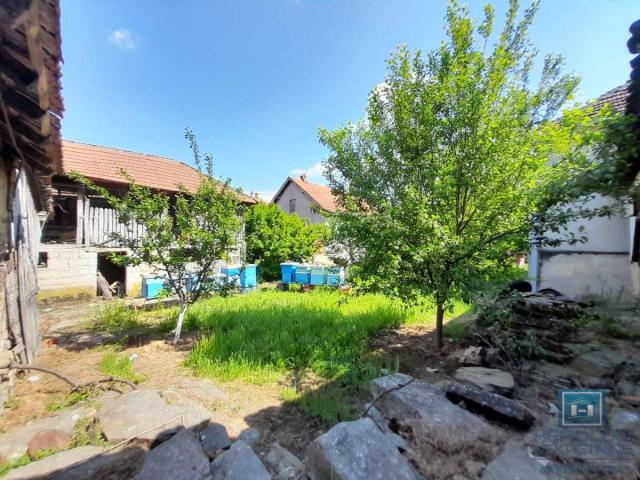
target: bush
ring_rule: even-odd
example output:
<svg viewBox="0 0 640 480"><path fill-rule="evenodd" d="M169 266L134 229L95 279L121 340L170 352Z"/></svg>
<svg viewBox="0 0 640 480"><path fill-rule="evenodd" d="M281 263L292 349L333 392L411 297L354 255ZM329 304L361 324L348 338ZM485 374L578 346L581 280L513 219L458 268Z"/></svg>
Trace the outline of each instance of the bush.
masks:
<svg viewBox="0 0 640 480"><path fill-rule="evenodd" d="M262 280L271 281L278 279L280 274L280 262L293 261L297 262L310 260L323 246L327 233L327 228L323 225L310 225L298 216L286 213L277 206L272 204L260 204L248 210L245 217L246 225L246 249L248 262L258 264L258 272Z"/></svg>

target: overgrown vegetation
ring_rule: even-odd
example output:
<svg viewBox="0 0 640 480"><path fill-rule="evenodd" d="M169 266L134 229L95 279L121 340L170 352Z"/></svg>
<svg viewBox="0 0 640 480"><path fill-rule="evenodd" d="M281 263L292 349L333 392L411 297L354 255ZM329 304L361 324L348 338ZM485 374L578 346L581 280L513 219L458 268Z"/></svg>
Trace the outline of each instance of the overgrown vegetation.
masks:
<svg viewBox="0 0 640 480"><path fill-rule="evenodd" d="M104 354L99 363L99 368L102 373L108 376L130 381L134 383L143 383L146 379L146 375L134 371L133 366L133 362L125 355L114 352L109 352Z"/></svg>
<svg viewBox="0 0 640 480"><path fill-rule="evenodd" d="M132 308L127 307L124 302L118 301L113 301L98 307L94 319L91 324L92 329L98 331L116 334L122 334L138 328L142 325L139 320L139 312Z"/></svg>
<svg viewBox="0 0 640 480"><path fill-rule="evenodd" d="M246 249L247 261L258 265L258 272L262 280L271 281L278 279L280 275L280 263L288 261L299 262L310 260L320 249L326 241L328 231L325 225L309 225L299 216L286 213L275 204L262 204L251 208L247 212L245 218Z"/></svg>

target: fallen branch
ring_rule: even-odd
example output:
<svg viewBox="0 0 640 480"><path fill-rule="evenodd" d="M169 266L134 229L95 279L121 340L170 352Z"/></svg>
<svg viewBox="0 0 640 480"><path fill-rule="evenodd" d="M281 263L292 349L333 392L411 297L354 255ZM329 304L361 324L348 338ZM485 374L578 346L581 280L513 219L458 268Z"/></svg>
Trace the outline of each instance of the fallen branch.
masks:
<svg viewBox="0 0 640 480"><path fill-rule="evenodd" d="M134 440L138 437L144 434L162 427L166 425L179 419L181 420L184 427L184 423L183 414L174 418L163 423L138 433L110 447L103 452L104 453L108 452L128 443Z"/></svg>
<svg viewBox="0 0 640 480"><path fill-rule="evenodd" d="M93 386L95 389L100 384L104 383L117 382L125 384L135 390L136 389L136 385L130 381L113 377L107 377L83 384L78 384L65 375L50 369L43 367L23 364L11 363L9 366L10 369L23 370L30 370L39 371L50 374L64 381L72 386L72 393Z"/></svg>
<svg viewBox="0 0 640 480"><path fill-rule="evenodd" d="M60 373L47 368L34 366L30 365L11 363L9 366L10 369L25 370L30 370L41 371L52 375L64 381L72 386L74 390L78 388L78 384L71 380L71 379Z"/></svg>
<svg viewBox="0 0 640 480"><path fill-rule="evenodd" d="M368 406L363 413L361 417L365 417L373 406L385 395L394 391L399 390L407 386L413 382L416 379L412 377L412 379L401 385L397 385L391 388L384 391L375 398Z"/></svg>

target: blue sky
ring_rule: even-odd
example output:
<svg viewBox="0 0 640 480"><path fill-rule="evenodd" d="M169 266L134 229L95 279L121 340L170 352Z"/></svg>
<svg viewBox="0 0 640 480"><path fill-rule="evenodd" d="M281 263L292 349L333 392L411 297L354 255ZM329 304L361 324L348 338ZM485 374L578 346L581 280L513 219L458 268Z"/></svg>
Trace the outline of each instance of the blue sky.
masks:
<svg viewBox="0 0 640 480"><path fill-rule="evenodd" d="M185 126L195 130L202 148L214 154L218 176L229 177L246 191L274 192L289 174L307 171L314 180L321 180L319 163L327 153L318 142L318 127L332 128L363 117L369 90L384 79L386 57L401 43L429 52L442 40L446 0L233 0L223 1L185 0L180 2L161 0L62 0L62 23L64 63L63 84L66 111L63 123L63 136L68 139L165 156L190 163L190 154L183 136ZM582 76L580 99L592 98L626 81L631 57L625 48L629 24L640 17L638 0L545 0L530 36L540 51L564 54L568 69ZM470 1L471 12L480 17L484 2ZM507 0L495 0L499 20Z"/></svg>

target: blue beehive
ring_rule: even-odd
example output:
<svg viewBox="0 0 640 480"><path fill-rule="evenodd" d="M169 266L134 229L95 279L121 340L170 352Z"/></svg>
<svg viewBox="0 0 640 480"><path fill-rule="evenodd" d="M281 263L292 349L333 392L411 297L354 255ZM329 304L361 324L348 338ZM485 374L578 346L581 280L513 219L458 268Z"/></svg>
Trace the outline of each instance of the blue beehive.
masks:
<svg viewBox="0 0 640 480"><path fill-rule="evenodd" d="M222 273L228 277L228 281L240 287L240 281L241 271L242 267L238 265L231 265L222 267Z"/></svg>
<svg viewBox="0 0 640 480"><path fill-rule="evenodd" d="M344 284L345 278L345 273L343 267L335 266L331 266L333 267L328 267L327 276L327 285L339 286Z"/></svg>
<svg viewBox="0 0 640 480"><path fill-rule="evenodd" d="M240 273L240 285L242 289L254 289L257 285L257 281L256 264L249 264L242 267Z"/></svg>
<svg viewBox="0 0 640 480"><path fill-rule="evenodd" d="M325 266L312 265L310 268L310 284L318 286L324 285L326 280L325 273Z"/></svg>
<svg viewBox="0 0 640 480"><path fill-rule="evenodd" d="M306 285L310 284L310 267L302 265L297 265L294 276L295 280L295 283Z"/></svg>
<svg viewBox="0 0 640 480"><path fill-rule="evenodd" d="M143 276L142 283L142 294L145 299L149 299L158 298L162 289L164 288L166 279L163 277L155 276L153 277Z"/></svg>
<svg viewBox="0 0 640 480"><path fill-rule="evenodd" d="M283 284L295 283L295 275L297 264L290 262L285 262L280 264L281 270L281 280Z"/></svg>

